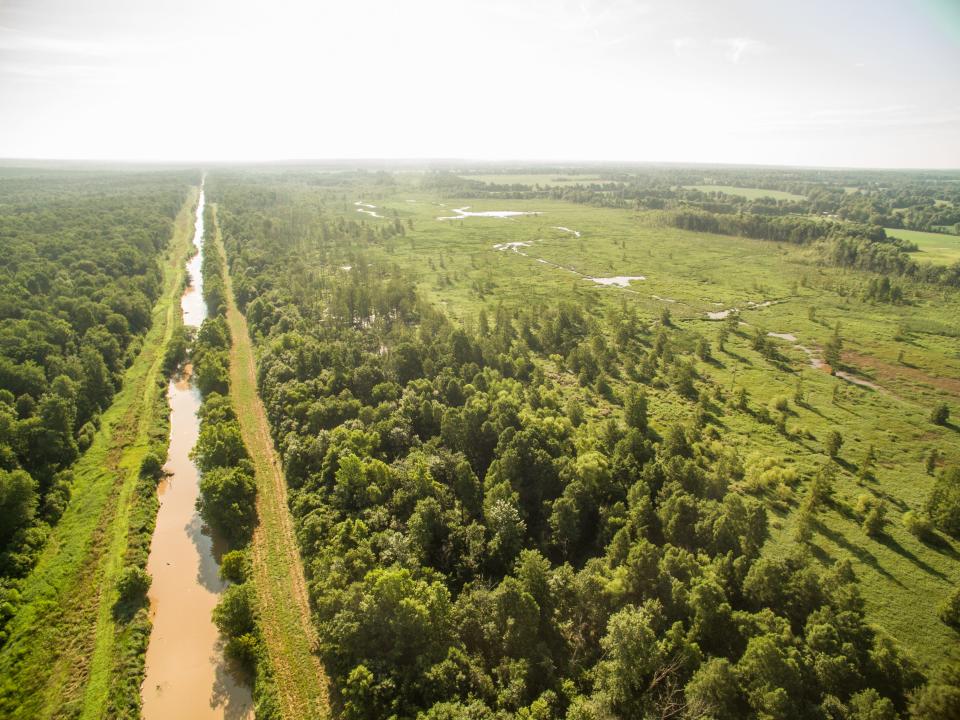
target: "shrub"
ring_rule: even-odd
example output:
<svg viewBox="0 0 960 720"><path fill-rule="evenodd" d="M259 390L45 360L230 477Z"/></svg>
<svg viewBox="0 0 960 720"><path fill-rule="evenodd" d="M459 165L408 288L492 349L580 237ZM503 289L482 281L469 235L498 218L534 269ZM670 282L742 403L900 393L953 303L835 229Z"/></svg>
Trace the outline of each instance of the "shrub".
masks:
<svg viewBox="0 0 960 720"><path fill-rule="evenodd" d="M220 568L219 572L221 579L236 584L240 584L246 581L247 573L247 558L245 553L240 550L233 550L224 554L221 559Z"/></svg>
<svg viewBox="0 0 960 720"><path fill-rule="evenodd" d="M117 588L122 602L126 602L138 599L145 596L151 585L152 579L145 569L135 566L127 566L122 572L117 583Z"/></svg>
<svg viewBox="0 0 960 720"><path fill-rule="evenodd" d="M941 621L956 630L960 630L960 587L957 587L938 609L938 615Z"/></svg>
<svg viewBox="0 0 960 720"><path fill-rule="evenodd" d="M948 405L945 403L941 403L932 410L930 418L931 422L937 425L946 425L949 420L950 411Z"/></svg>
<svg viewBox="0 0 960 720"><path fill-rule="evenodd" d="M163 463L162 459L155 452L147 452L142 461L140 467L140 477L157 479L161 476Z"/></svg>
<svg viewBox="0 0 960 720"><path fill-rule="evenodd" d="M903 514L903 523L906 530L914 536L922 539L927 537L931 534L932 528L929 518L923 514L909 511Z"/></svg>

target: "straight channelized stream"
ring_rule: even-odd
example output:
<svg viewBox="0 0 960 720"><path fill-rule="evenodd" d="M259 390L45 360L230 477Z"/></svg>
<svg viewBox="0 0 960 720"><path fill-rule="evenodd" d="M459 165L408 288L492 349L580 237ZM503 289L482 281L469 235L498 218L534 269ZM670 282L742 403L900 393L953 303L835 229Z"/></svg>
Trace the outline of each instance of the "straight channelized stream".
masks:
<svg viewBox="0 0 960 720"><path fill-rule="evenodd" d="M160 505L147 568L153 578L149 596L153 626L146 657L146 676L142 687L143 717L149 720L221 718L242 719L254 717L250 689L234 665L224 655L221 639L210 615L226 585L219 577L219 558L222 550L194 508L199 492L199 472L189 456L198 436L201 395L191 382L191 367L187 365L179 378L171 382L168 390L171 434L166 471L170 474L158 486ZM208 314L202 293L202 255L204 196L202 188L196 215L194 242L198 251L187 265L191 281L181 300L184 325L198 327Z"/></svg>

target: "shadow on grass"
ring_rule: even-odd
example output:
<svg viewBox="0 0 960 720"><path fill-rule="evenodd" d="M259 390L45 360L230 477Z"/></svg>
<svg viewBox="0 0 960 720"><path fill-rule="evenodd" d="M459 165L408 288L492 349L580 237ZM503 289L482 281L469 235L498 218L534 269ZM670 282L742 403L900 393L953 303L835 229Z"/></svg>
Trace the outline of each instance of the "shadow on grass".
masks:
<svg viewBox="0 0 960 720"><path fill-rule="evenodd" d="M724 349L724 352L733 359L745 365L752 366L752 361L745 357L737 354L732 351L728 349Z"/></svg>
<svg viewBox="0 0 960 720"><path fill-rule="evenodd" d="M883 535L875 540L914 564L925 572L938 578L945 581L949 581L949 579L945 574L934 568L922 560L898 543L888 535Z"/></svg>
<svg viewBox="0 0 960 720"><path fill-rule="evenodd" d="M924 544L938 552L955 560L960 559L960 555L949 540L945 538L940 534L935 532L931 532L920 539Z"/></svg>
<svg viewBox="0 0 960 720"><path fill-rule="evenodd" d="M894 582L903 587L903 583L884 568L880 564L874 555L864 548L853 544L842 534L830 528L821 522L818 522L818 531L824 536L856 557L860 562L871 567L884 577Z"/></svg>

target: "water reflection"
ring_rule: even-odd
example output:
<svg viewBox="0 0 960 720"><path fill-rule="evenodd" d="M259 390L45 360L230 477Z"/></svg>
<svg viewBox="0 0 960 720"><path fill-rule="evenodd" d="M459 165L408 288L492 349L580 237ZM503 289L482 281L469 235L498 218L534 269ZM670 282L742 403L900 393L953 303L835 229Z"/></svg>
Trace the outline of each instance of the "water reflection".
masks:
<svg viewBox="0 0 960 720"><path fill-rule="evenodd" d="M167 466L168 477L158 485L160 504L147 567L153 578L149 596L153 626L146 657L146 677L142 687L143 717L149 720L176 718L228 718L236 720L253 718L253 705L247 677L224 656L223 643L210 616L226 584L220 581L218 561L224 551L196 512L195 505L199 490L199 474L189 455L199 435L200 394L190 381L191 369L188 365L181 376L168 384L171 429ZM198 327L208 313L201 293L200 251L187 264L192 282L180 300L185 325ZM202 190L196 216L194 243L199 250L202 242L204 197Z"/></svg>

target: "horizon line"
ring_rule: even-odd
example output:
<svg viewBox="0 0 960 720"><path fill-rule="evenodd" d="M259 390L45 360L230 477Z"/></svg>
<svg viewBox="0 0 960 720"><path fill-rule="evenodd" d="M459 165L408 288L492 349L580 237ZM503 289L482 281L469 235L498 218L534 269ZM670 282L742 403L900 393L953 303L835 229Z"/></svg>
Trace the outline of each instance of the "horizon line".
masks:
<svg viewBox="0 0 960 720"><path fill-rule="evenodd" d="M81 158L0 156L0 165L10 166L16 163L39 163L141 165L168 165L205 167L210 166L261 166L327 164L421 164L438 163L449 164L522 165L543 166L558 165L579 166L600 165L621 166L745 168L786 169L842 171L911 172L960 172L960 166L927 167L919 166L815 165L776 163L672 160L637 160L541 158L533 159L510 158L424 157L409 156L392 158L374 157L321 157L250 159L208 159L186 158L165 159L151 158L115 158L87 157Z"/></svg>

